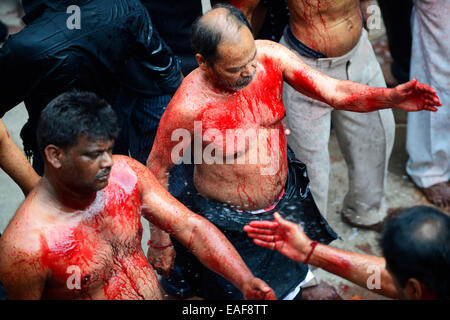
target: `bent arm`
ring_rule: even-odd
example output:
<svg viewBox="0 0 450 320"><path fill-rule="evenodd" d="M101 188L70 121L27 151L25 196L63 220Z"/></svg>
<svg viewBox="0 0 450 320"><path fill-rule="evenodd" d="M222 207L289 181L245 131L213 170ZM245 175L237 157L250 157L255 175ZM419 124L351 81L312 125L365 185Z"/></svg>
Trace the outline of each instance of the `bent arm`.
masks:
<svg viewBox="0 0 450 320"><path fill-rule="evenodd" d="M143 206L143 214L146 219L163 230L169 232L196 256L206 267L223 276L227 279L242 291L244 283L253 278L252 274L243 261L236 250L221 232L212 224L205 219L197 215L190 211L180 203L161 187L156 189L154 185L151 192L146 192L144 197Z"/></svg>
<svg viewBox="0 0 450 320"><path fill-rule="evenodd" d="M26 195L30 192L40 179L39 177L30 164L21 150L15 145L2 121L0 119L0 166L20 187L25 195Z"/></svg>
<svg viewBox="0 0 450 320"><path fill-rule="evenodd" d="M181 159L191 142L190 137L193 131L193 119L192 115L183 112L183 104L178 101L184 100L179 97L182 97L182 93L177 92L167 107L160 121L153 147L147 160L147 166L162 186L168 191L170 169ZM170 243L170 239L169 235L155 226L150 225L151 238L156 244L165 246Z"/></svg>
<svg viewBox="0 0 450 320"><path fill-rule="evenodd" d="M155 177L147 170L141 170L142 215L154 225L165 231L170 233L195 255L203 265L224 277L234 285L243 293L245 298L274 298L272 289L259 279L255 278L231 243L227 239L212 223L200 216L192 212L172 196L160 185L156 181ZM134 165L139 168L139 163Z"/></svg>

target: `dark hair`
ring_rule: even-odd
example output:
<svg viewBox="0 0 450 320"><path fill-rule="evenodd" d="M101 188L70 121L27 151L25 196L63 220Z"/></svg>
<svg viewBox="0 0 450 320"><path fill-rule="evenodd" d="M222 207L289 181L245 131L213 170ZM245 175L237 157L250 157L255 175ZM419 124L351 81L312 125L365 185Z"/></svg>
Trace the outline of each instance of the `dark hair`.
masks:
<svg viewBox="0 0 450 320"><path fill-rule="evenodd" d="M218 59L217 50L218 45L221 43L224 31L209 24L204 22L201 15L192 25L191 38L192 45L196 53L200 53L209 63L213 63ZM251 32L252 30L251 26L243 12L231 5L225 4L218 4L213 7L212 10L219 8L223 8L229 10L226 19L236 25L239 30L242 26L246 26Z"/></svg>
<svg viewBox="0 0 450 320"><path fill-rule="evenodd" d="M395 217L388 219L383 229L381 240L381 245L386 262L386 266L396 279L400 286L404 287L408 279L415 278L424 284L441 299L448 299L450 295L450 217L438 210L431 207L423 206L417 206L406 210L401 214Z"/></svg>
<svg viewBox="0 0 450 320"><path fill-rule="evenodd" d="M92 140L101 138L105 138L109 140L116 139L119 131L116 114L108 103L93 93L87 92L71 91L60 95L49 103L41 113L37 133L37 137L39 149L44 157L43 153L46 146L52 144L64 149L76 145L78 137L85 135Z"/></svg>

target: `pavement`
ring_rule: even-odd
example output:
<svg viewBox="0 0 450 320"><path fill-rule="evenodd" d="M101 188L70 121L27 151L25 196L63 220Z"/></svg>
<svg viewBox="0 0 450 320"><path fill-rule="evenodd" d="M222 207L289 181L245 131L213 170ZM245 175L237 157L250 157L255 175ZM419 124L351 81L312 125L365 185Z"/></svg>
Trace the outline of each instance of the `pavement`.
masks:
<svg viewBox="0 0 450 320"><path fill-rule="evenodd" d="M329 190L327 219L330 224L343 239L332 242L332 246L361 253L381 256L380 248L378 244L379 234L374 231L367 231L351 227L342 222L340 218L340 211L344 197L348 189L347 167L341 153L335 136L332 131L329 145L331 164L331 173ZM406 207L416 205L431 205L425 198L421 192L415 188L406 175L405 168L407 157L405 145L406 129L406 113L395 111L396 127L396 139L389 165L386 200L388 208ZM24 198L20 188L0 169L0 233L4 230ZM343 299L348 299L357 296L365 300L381 300L385 298L320 269L313 270L317 280L325 282L332 286ZM12 138L18 146L23 147L19 135L20 131L28 116L23 104L20 104L5 115L2 119L9 131ZM381 64L390 61L389 52L387 48L387 42L383 30L379 30L369 35ZM147 242L149 238L148 223L143 221L144 231L142 242L143 250L147 252Z"/></svg>

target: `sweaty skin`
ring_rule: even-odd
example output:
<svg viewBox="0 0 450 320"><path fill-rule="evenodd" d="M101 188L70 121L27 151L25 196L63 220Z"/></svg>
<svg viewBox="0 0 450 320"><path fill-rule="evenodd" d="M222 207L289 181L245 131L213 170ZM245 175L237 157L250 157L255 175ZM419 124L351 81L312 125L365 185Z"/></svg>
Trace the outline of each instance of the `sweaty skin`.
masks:
<svg viewBox="0 0 450 320"><path fill-rule="evenodd" d="M309 47L324 54L328 57L336 57L341 56L349 52L358 42L362 31L363 21L362 9L372 2L371 0L287 0L290 16L289 25L295 37ZM229 3L238 8L246 14L250 21L260 0L236 0Z"/></svg>
<svg viewBox="0 0 450 320"><path fill-rule="evenodd" d="M207 267L225 276L243 292L244 297L257 299L274 298L273 291L262 281L253 276L233 247L213 225L188 210L162 188L147 168L131 158L113 155L114 164L110 173L108 184L104 189L97 191L93 201L83 210L75 210L56 200L45 176L18 210L0 239L0 279L11 299L162 299L157 276L149 264L141 248L142 229L140 213L153 224L172 234L196 254Z"/></svg>
<svg viewBox="0 0 450 320"><path fill-rule="evenodd" d="M288 0L288 4L290 13L290 26L293 33L299 40L309 47L324 54L328 57L336 57L344 55L352 49L358 42L362 31L363 23L361 8L360 3L369 1L351 0Z"/></svg>
<svg viewBox="0 0 450 320"><path fill-rule="evenodd" d="M30 164L21 150L16 146L3 122L0 119L0 168L4 170L20 187L26 196L38 182L40 178Z"/></svg>

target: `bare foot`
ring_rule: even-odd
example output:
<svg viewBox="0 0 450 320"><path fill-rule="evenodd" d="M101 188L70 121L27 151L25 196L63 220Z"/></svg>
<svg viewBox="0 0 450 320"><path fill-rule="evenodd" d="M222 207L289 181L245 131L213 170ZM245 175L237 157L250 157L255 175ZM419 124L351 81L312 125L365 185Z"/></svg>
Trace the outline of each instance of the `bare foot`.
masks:
<svg viewBox="0 0 450 320"><path fill-rule="evenodd" d="M450 182L443 182L432 186L428 188L421 188L422 191L425 195L428 201L440 208L448 213L450 206Z"/></svg>

